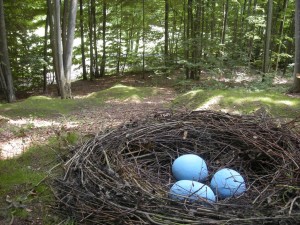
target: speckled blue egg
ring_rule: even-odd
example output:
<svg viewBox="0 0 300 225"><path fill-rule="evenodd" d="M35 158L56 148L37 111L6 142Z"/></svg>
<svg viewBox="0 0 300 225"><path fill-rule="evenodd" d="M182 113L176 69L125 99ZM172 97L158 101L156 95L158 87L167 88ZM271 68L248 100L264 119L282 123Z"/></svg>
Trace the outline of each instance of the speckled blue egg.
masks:
<svg viewBox="0 0 300 225"><path fill-rule="evenodd" d="M214 193L209 186L206 185L196 181L186 180L181 180L179 181L178 181L171 187L169 195L170 198L181 201L186 200L190 202L194 202L198 201L200 203L204 203L207 201L211 203L215 202L216 198Z"/></svg>
<svg viewBox="0 0 300 225"><path fill-rule="evenodd" d="M208 174L207 166L205 162L202 158L197 155L193 154L186 154L179 157L173 162L172 169L172 173L176 180L186 180L203 181L207 178Z"/></svg>
<svg viewBox="0 0 300 225"><path fill-rule="evenodd" d="M210 186L211 188L218 197L223 198L234 197L238 196L242 194L246 191L246 185L243 177L236 171L231 169L225 168L216 172L212 178Z"/></svg>

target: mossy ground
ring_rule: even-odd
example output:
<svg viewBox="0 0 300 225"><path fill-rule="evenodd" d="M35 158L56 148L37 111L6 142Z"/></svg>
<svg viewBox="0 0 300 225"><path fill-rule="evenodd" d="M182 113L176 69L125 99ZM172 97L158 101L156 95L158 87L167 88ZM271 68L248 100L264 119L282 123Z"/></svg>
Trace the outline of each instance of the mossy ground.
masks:
<svg viewBox="0 0 300 225"><path fill-rule="evenodd" d="M139 101L146 97L154 96L158 93L156 88L144 87L134 87L117 84L117 85L102 91L92 93L86 96L80 98L68 99L52 98L44 96L34 96L22 101L10 104L0 104L0 115L12 118L21 117L39 117L41 118L54 117L67 114L77 110L81 108L97 107L102 105L106 102L113 99L123 101L128 100Z"/></svg>
<svg viewBox="0 0 300 225"><path fill-rule="evenodd" d="M247 114L254 113L261 108L265 108L270 115L277 117L294 118L300 114L300 98L292 97L282 93L278 93L270 91L252 91L244 89L237 89L215 90L195 89L179 96L173 101L173 107L184 107L190 110L205 109L221 110L232 113Z"/></svg>

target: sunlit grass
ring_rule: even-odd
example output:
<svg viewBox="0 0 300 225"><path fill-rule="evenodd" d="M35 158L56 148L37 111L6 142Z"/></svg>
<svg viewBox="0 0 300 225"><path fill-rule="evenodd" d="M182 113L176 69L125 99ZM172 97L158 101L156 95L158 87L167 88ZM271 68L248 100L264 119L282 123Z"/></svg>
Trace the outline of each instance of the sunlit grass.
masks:
<svg viewBox="0 0 300 225"><path fill-rule="evenodd" d="M124 101L131 101L138 102L149 96L155 96L158 92L156 88L148 87L132 87L119 84L108 89L90 94L83 98L69 99L51 98L43 96L37 96L31 97L23 101L10 104L4 104L0 105L0 115L4 115L11 118L20 117L54 117L67 114L77 109L84 108L99 106L103 105L107 101L115 100Z"/></svg>
<svg viewBox="0 0 300 225"><path fill-rule="evenodd" d="M188 92L176 98L173 102L173 107L183 106L192 110L201 109L205 109L222 110L222 111L246 114L252 113L262 107L266 107L271 114L275 116L285 117L292 118L300 114L300 99L287 96L283 94L267 91L257 91L253 92L248 90L242 89L213 90L204 90L200 89Z"/></svg>

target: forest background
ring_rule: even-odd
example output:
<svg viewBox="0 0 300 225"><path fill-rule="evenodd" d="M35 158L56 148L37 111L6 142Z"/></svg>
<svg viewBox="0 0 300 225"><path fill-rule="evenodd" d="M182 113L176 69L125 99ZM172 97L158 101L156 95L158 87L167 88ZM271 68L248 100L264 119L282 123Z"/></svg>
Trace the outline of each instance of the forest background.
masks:
<svg viewBox="0 0 300 225"><path fill-rule="evenodd" d="M19 93L42 89L45 94L49 83L57 83L59 88L61 81L60 68L55 59L59 54L72 57L72 76L69 74L64 78L70 87L71 79L93 80L108 75L123 75L130 72L140 72L144 79L146 73L163 74L167 76L173 71L179 69L186 79L200 80L208 76L213 77L225 74L229 76L237 71L245 69L258 76L263 82L277 74L292 77L295 56L295 14L296 6L293 0L274 1L258 0L231 0L215 1L197 0L179 1L175 0L139 1L126 1L122 0L106 1L65 1L61 3L57 1L36 1L27 0L23 1L4 1L5 16L8 52L13 83L7 81L5 70L7 63L2 59L2 75L1 90L4 95L8 97L7 90ZM299 82L295 72L294 91L299 91ZM66 96L58 87L58 92L65 98L71 97L71 88ZM73 50L73 37L69 37L72 26L75 30L74 45ZM56 44L56 33L61 33L61 43ZM76 17L76 24L72 24L72 15ZM54 52L58 45L62 45L58 53ZM59 23L54 19L57 14L60 18ZM67 60L63 58L65 64Z"/></svg>

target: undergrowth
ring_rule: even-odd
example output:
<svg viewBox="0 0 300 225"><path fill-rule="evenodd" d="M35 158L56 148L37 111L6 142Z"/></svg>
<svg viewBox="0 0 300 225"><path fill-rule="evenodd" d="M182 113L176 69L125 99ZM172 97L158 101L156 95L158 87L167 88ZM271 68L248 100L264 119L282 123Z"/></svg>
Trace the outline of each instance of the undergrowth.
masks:
<svg viewBox="0 0 300 225"><path fill-rule="evenodd" d="M25 224L55 224L62 220L52 213L49 207L54 204L54 197L52 191L45 181L50 177L48 176L61 172L60 165L67 153L65 146L75 144L79 139L77 133L67 132L62 135L50 138L46 145L38 145L37 143L31 147L18 157L4 160L0 160L0 212L0 224L12 224L16 223ZM70 223L62 223L65 224L72 224Z"/></svg>

